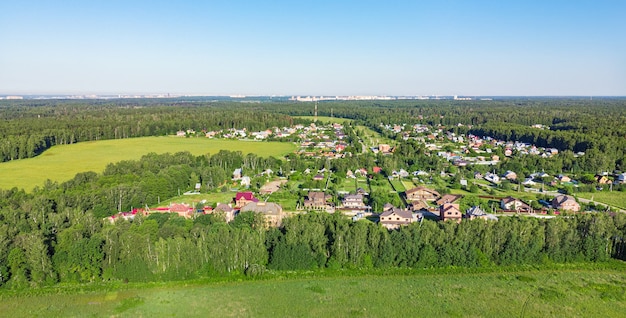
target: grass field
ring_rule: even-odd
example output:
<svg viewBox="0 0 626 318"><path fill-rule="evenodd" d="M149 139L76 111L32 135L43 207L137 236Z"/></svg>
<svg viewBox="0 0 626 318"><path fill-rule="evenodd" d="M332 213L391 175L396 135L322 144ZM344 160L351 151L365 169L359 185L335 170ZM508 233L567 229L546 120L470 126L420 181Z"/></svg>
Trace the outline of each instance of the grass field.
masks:
<svg viewBox="0 0 626 318"><path fill-rule="evenodd" d="M453 317L622 317L626 309L626 273L619 269L579 269L571 268L556 270L538 270L467 274L463 273L435 274L434 270L427 274L358 275L323 277L298 278L279 276L267 280L209 283L191 282L165 283L135 286L129 285L102 286L95 291L78 290L74 287L73 291L59 291L37 296L0 295L0 313L13 317L169 317L174 316L197 317Z"/></svg>
<svg viewBox="0 0 626 318"><path fill-rule="evenodd" d="M626 192L622 192L618 191L607 192L601 191L602 192L588 193L576 193L577 196L582 198L589 199L593 197L593 201L605 203L619 208L626 209Z"/></svg>
<svg viewBox="0 0 626 318"><path fill-rule="evenodd" d="M395 179L394 180L390 180L390 183L396 192L400 193L406 191L405 187L402 181Z"/></svg>
<svg viewBox="0 0 626 318"><path fill-rule="evenodd" d="M397 142L382 136L377 132L366 126L357 126L356 128L363 131L364 135L363 139L367 146L370 147L376 147L380 144L383 144L396 145Z"/></svg>
<svg viewBox="0 0 626 318"><path fill-rule="evenodd" d="M14 187L23 188L28 191L32 190L35 186L40 186L48 179L61 182L73 178L76 173L89 171L102 172L107 164L127 160L136 160L151 152L159 153L188 151L195 155L214 154L222 150L241 151L245 153L254 153L262 157L273 156L279 157L295 150L296 146L292 143L243 141L231 140L220 140L201 138L145 137L124 139L84 142L71 145L54 146L39 156L33 158L0 163L0 188L7 189Z"/></svg>
<svg viewBox="0 0 626 318"><path fill-rule="evenodd" d="M342 183L337 185L337 189L340 191L355 192L356 190L356 186L357 182L355 179L351 178L345 178Z"/></svg>

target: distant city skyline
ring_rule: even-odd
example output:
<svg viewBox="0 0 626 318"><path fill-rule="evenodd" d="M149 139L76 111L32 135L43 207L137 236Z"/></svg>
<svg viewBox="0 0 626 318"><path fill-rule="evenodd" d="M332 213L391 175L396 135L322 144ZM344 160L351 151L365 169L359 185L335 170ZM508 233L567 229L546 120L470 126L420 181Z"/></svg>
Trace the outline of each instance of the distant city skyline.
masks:
<svg viewBox="0 0 626 318"><path fill-rule="evenodd" d="M237 95L324 96L455 96L626 96L626 25L623 21L625 1L492 1L337 1L295 2L280 0L269 3L236 0L219 3L200 1L25 1L0 2L0 95L108 95L136 95L159 94L221 96Z"/></svg>

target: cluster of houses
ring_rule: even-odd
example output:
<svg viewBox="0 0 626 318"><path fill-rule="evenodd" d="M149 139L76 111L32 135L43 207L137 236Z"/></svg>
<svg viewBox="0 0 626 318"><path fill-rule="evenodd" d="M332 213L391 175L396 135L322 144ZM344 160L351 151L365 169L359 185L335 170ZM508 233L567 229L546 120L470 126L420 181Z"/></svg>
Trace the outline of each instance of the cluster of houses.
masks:
<svg viewBox="0 0 626 318"><path fill-rule="evenodd" d="M128 220L132 220L139 214L146 216L157 213L171 213L186 218L193 218L199 215L208 214L218 214L222 216L226 222L232 222L238 213L245 212L253 212L263 214L267 226L280 226L281 222L285 215L281 206L277 203L260 201L252 192L238 192L231 203L218 203L215 208L209 206L205 206L200 209L196 209L191 205L184 203L172 203L167 206L152 208L133 209L128 212L121 212L104 219L112 223L121 219Z"/></svg>
<svg viewBox="0 0 626 318"><path fill-rule="evenodd" d="M337 123L327 126L317 126L314 122L303 128L301 133L297 136L301 139L299 154L309 157L334 159L337 158L343 158L347 155L344 151L349 144L343 140L347 137L343 131L343 125Z"/></svg>
<svg viewBox="0 0 626 318"><path fill-rule="evenodd" d="M388 229L394 229L422 220L425 213L430 213L442 221L460 222L463 218L471 220L478 218L488 220L498 220L495 215L487 213L478 206L471 207L464 212L460 210L459 201L463 196L451 194L440 195L437 191L423 186L405 190L406 208L398 208L388 203L383 207L383 211L379 216L379 224ZM259 213L263 215L267 226L280 226L283 219L286 215L279 204L272 202L264 202L255 197L252 192L237 192L231 203L218 203L215 208L207 206L197 209L186 203L172 203L167 206L152 208L134 209L128 212L121 212L105 219L112 223L119 219L132 220L139 214L146 216L156 213L173 213L186 218L193 218L202 214L217 214L222 216L226 222L232 222L238 213L245 212ZM340 204L335 206L332 196L321 191L310 191L298 210L311 211L322 211L330 213L337 211L353 217L373 214L371 208L363 202L367 193L361 188L357 193L349 194L344 194ZM518 213L534 213L533 208L526 202L520 199L509 196L500 200L501 213L513 212ZM558 195L550 203L551 207L557 210L576 212L580 211L580 204L570 195Z"/></svg>
<svg viewBox="0 0 626 318"><path fill-rule="evenodd" d="M437 216L442 221L449 221L460 222L464 218L471 220L478 218L488 220L498 220L495 215L487 213L478 206L473 206L462 213L458 202L462 197L461 195L447 194L441 195L436 191L426 187L421 186L405 191L405 196L407 203L406 209L402 209L395 207L390 204L385 205L379 219L380 224L386 228L391 229L396 229L400 227L420 220L424 217L424 213L430 213ZM526 213L530 214L535 212L529 204L520 199L509 196L500 200L500 213ZM550 203L551 208L560 211L565 211L576 212L580 211L580 204L576 201L574 197L567 195L557 195Z"/></svg>

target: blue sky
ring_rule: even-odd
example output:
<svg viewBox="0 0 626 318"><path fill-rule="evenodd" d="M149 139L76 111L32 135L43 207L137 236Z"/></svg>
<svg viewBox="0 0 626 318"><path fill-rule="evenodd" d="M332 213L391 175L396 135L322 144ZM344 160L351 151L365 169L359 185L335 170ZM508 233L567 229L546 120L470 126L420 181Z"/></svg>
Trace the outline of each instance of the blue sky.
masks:
<svg viewBox="0 0 626 318"><path fill-rule="evenodd" d="M292 95L626 95L626 1L560 1L417 1L183 1L35 1L21 0L0 2L0 94L61 94L154 93L228 95L233 94Z"/></svg>

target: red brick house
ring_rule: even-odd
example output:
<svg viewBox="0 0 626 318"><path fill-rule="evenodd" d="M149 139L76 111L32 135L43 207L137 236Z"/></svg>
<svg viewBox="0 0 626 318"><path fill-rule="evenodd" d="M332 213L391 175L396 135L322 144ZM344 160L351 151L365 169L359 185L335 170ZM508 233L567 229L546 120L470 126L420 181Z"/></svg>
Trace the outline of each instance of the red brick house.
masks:
<svg viewBox="0 0 626 318"><path fill-rule="evenodd" d="M580 210L580 206L578 202L576 201L574 197L567 195L558 195L552 200L551 204L553 208L560 210L565 210L574 212L578 212Z"/></svg>
<svg viewBox="0 0 626 318"><path fill-rule="evenodd" d="M443 221L452 220L458 223L460 223L462 219L462 214L459 207L459 204L448 203L444 203L444 204L440 206L440 220Z"/></svg>

